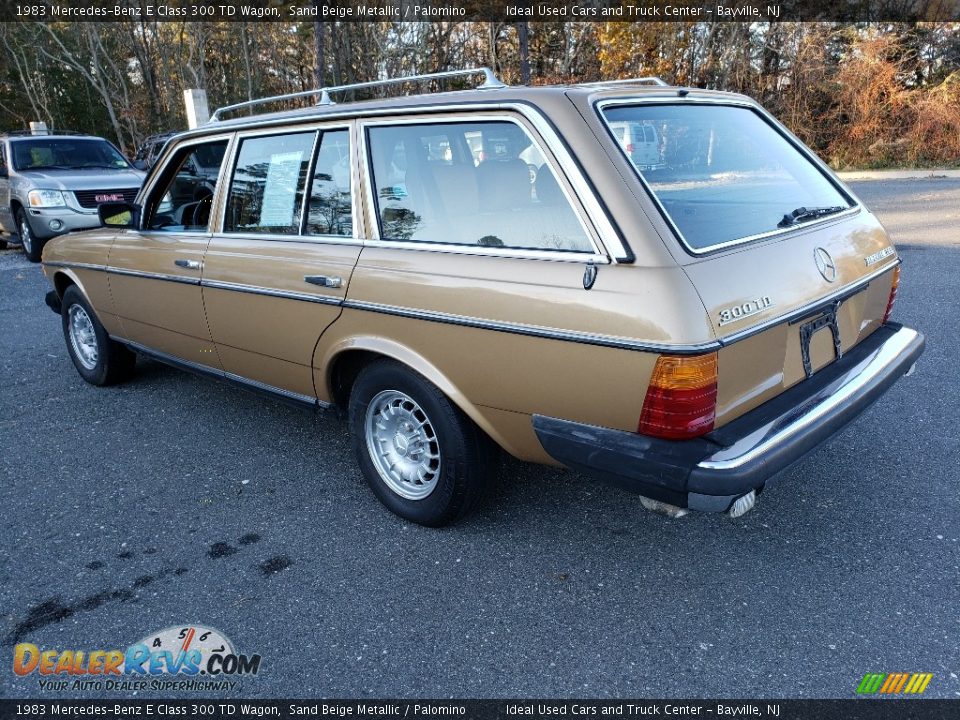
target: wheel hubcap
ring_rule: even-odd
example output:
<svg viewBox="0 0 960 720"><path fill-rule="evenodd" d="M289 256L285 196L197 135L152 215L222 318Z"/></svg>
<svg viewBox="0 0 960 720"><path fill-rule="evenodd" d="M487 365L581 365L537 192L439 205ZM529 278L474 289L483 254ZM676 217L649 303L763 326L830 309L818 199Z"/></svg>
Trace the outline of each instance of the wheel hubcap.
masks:
<svg viewBox="0 0 960 720"><path fill-rule="evenodd" d="M75 355L83 367L91 371L96 367L98 359L98 348L95 330L92 322L86 311L80 305L74 304L68 310L68 326L70 342Z"/></svg>
<svg viewBox="0 0 960 720"><path fill-rule="evenodd" d="M19 231L21 244L26 252L32 252L32 238L29 225L25 218L21 220Z"/></svg>
<svg viewBox="0 0 960 720"><path fill-rule="evenodd" d="M410 396L395 390L386 390L376 395L368 405L365 418L366 444L375 468L382 479L392 491L404 498L412 500L423 500L435 490L439 476L441 461L438 439L432 423L421 407Z"/></svg>

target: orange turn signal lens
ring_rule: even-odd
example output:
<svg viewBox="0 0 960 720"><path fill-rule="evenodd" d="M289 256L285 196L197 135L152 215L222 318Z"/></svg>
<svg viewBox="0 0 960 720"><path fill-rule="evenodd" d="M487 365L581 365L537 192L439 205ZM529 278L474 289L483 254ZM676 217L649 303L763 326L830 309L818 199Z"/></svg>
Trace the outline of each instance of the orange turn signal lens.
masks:
<svg viewBox="0 0 960 720"><path fill-rule="evenodd" d="M638 426L638 433L671 439L688 439L702 435L713 429L716 409L718 365L718 355L714 353L696 356L662 356L657 360L646 395Z"/></svg>

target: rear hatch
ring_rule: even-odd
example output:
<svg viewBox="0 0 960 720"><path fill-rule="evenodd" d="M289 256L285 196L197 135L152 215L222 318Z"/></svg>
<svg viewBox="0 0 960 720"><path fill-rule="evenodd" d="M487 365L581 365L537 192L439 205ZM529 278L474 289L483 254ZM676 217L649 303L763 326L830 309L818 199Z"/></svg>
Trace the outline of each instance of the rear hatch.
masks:
<svg viewBox="0 0 960 720"><path fill-rule="evenodd" d="M798 140L758 107L741 99L685 98L675 99L619 98L598 103L607 124L630 123L655 127L659 148L655 166L633 167L676 238L675 256L684 268L710 316L716 336L725 342L718 356L717 428L795 385L837 359L879 327L886 314L898 258L883 227Z"/></svg>
<svg viewBox="0 0 960 720"><path fill-rule="evenodd" d="M886 313L898 259L884 230L870 213L863 211L853 217L787 237L780 241L755 245L687 265L686 270L710 315L717 337L729 343L719 351L717 413L716 426L720 426L768 400L836 360L880 326Z"/></svg>

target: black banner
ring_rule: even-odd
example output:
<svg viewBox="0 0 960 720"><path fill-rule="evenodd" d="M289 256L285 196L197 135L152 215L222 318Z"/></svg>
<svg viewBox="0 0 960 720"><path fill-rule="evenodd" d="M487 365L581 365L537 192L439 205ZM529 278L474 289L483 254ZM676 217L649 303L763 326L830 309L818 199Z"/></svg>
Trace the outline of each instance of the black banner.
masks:
<svg viewBox="0 0 960 720"><path fill-rule="evenodd" d="M209 718L213 720L268 717L283 718L366 718L424 720L440 718L465 718L471 720L516 720L520 718L537 718L639 720L643 718L732 718L756 720L937 720L954 720L960 716L960 700L886 699L812 700L414 700L229 700L208 698L192 700L0 700L0 717L4 720L16 718L86 720L91 717L112 720L122 718Z"/></svg>
<svg viewBox="0 0 960 720"><path fill-rule="evenodd" d="M98 22L121 21L160 22L193 21L357 22L504 21L556 22L561 21L615 22L719 21L726 22L843 21L847 22L914 21L960 21L960 0L660 0L235 0L0 0L0 21L29 22Z"/></svg>

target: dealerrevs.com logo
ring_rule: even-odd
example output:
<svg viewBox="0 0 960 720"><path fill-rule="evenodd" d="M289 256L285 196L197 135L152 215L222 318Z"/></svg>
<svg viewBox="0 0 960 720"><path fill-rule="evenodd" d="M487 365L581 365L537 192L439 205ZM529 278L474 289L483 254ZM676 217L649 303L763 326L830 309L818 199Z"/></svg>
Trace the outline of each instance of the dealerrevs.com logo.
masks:
<svg viewBox="0 0 960 720"><path fill-rule="evenodd" d="M258 674L262 656L258 654L247 655L236 652L231 641L217 630L196 625L171 627L150 635L124 649L45 649L31 643L20 643L14 647L13 672L22 677L37 674L41 690L106 690L115 691L138 690L232 690L238 684L234 678Z"/></svg>

